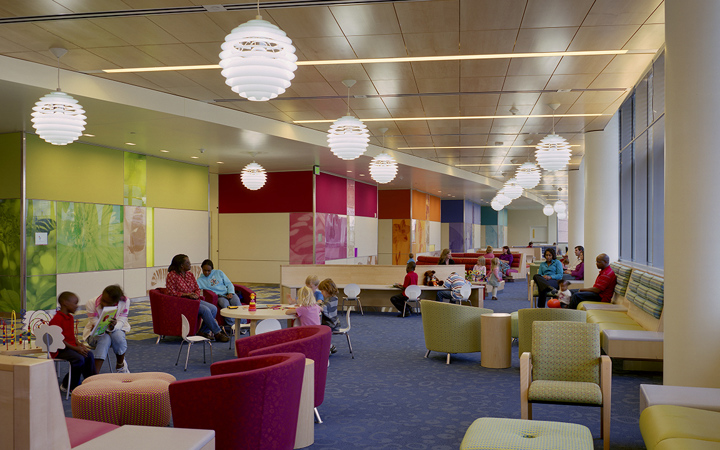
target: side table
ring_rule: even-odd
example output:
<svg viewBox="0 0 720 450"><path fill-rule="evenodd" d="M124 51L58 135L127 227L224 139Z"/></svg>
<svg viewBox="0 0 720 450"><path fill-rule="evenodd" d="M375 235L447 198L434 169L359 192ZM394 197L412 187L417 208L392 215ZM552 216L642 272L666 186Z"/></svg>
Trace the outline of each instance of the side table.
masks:
<svg viewBox="0 0 720 450"><path fill-rule="evenodd" d="M488 368L507 368L511 366L511 315L506 313L481 314L481 366Z"/></svg>

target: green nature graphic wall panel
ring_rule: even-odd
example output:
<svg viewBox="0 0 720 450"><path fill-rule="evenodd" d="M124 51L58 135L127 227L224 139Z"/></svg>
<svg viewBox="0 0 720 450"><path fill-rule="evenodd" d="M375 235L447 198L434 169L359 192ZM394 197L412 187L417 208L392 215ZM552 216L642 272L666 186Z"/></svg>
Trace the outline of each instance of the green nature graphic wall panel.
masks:
<svg viewBox="0 0 720 450"><path fill-rule="evenodd" d="M57 262L56 256L57 244L56 202L44 200L27 200L27 209L26 240L27 262L27 276L52 275L56 274ZM44 237L47 241L47 244L36 245L36 240Z"/></svg>
<svg viewBox="0 0 720 450"><path fill-rule="evenodd" d="M75 143L64 146L57 146L49 144L34 135L27 135L26 147L27 161L27 198L35 199L123 205L124 169L123 151L80 143Z"/></svg>
<svg viewBox="0 0 720 450"><path fill-rule="evenodd" d="M0 199L0 276L20 276L21 252L21 203L20 199Z"/></svg>
<svg viewBox="0 0 720 450"><path fill-rule="evenodd" d="M56 308L57 288L57 279L56 275L47 275L45 276L37 276L27 277L26 281L27 305L26 309L29 311L46 310L53 310Z"/></svg>
<svg viewBox="0 0 720 450"><path fill-rule="evenodd" d="M147 171L146 156L134 153L124 152L124 205L141 206L146 206L146 189Z"/></svg>
<svg viewBox="0 0 720 450"><path fill-rule="evenodd" d="M19 313L21 309L20 286L20 276L15 277L0 276L0 312L9 312L14 310Z"/></svg>
<svg viewBox="0 0 720 450"><path fill-rule="evenodd" d="M123 207L119 205L106 205L66 202L59 202L57 206L57 273L63 273L123 269L124 252L123 247Z"/></svg>
<svg viewBox="0 0 720 450"><path fill-rule="evenodd" d="M160 208L192 210L208 210L208 185L209 181L208 168L152 157L147 157L147 205Z"/></svg>
<svg viewBox="0 0 720 450"><path fill-rule="evenodd" d="M21 198L21 172L22 168L21 164L22 148L22 137L21 133L11 133L7 134L0 134L0 198Z"/></svg>

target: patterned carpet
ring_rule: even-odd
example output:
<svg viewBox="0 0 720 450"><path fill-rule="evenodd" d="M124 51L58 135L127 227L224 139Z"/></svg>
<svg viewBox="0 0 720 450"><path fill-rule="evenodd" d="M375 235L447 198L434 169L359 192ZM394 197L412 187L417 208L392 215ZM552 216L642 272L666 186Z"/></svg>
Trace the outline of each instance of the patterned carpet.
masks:
<svg viewBox="0 0 720 450"><path fill-rule="evenodd" d="M343 336L332 337L339 352L331 356L325 399L319 410L325 423L315 425L315 444L309 448L344 449L458 449L468 425L480 417L520 418L519 365L516 343L513 347L512 368L490 369L480 367L480 353L453 355L450 366L445 364L445 354L433 353L426 359L421 317L397 318L395 313L366 312L364 316L352 313L352 329L350 333L356 358L352 360ZM135 302L131 311L132 329L127 357L131 371L160 371L169 373L180 379L208 376L210 360L203 364L201 348L192 348L187 372L183 371L184 348L179 366L175 365L179 347L179 338L168 338L155 346L148 302ZM644 449L638 425L639 383L662 384L662 373L625 372L617 360L613 369L611 449ZM596 449L601 449L599 408L550 405L535 405L534 416L537 420L565 421L587 425L593 434ZM526 282L507 283L497 301L486 300L485 307L498 312L509 312L528 306ZM261 302L274 303L279 301L279 286L252 284ZM226 343L213 346L215 361L233 358L233 354ZM71 402L63 400L68 416Z"/></svg>

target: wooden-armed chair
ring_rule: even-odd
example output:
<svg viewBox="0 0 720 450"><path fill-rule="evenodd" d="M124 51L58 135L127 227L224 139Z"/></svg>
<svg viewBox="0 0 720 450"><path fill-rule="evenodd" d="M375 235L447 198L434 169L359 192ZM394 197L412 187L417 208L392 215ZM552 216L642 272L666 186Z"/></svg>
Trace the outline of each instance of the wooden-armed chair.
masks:
<svg viewBox="0 0 720 450"><path fill-rule="evenodd" d="M583 311L567 309L543 308L527 308L518 310L518 339L519 355L531 351L532 339L532 329L534 321L566 321L586 323L587 313Z"/></svg>
<svg viewBox="0 0 720 450"><path fill-rule="evenodd" d="M600 353L600 333L599 324L558 321L537 321L533 323L531 352L524 352L520 358L520 378L521 418L532 420L532 403L552 403L597 406L601 408L601 432L605 450L610 449L611 382L611 358Z"/></svg>

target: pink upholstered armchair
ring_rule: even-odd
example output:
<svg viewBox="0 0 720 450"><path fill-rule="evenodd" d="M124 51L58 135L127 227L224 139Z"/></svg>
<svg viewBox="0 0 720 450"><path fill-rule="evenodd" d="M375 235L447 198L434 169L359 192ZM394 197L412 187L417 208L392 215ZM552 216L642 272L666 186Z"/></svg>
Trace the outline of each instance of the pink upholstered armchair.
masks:
<svg viewBox="0 0 720 450"><path fill-rule="evenodd" d="M315 382L314 403L315 409L323 403L324 397L332 332L330 328L323 325L317 326L305 326L288 328L239 339L235 342L238 358L285 352L297 352L302 353L308 358L314 360ZM316 409L315 412L320 422L319 414Z"/></svg>
<svg viewBox="0 0 720 450"><path fill-rule="evenodd" d="M199 306L198 300L172 296L168 295L165 288L157 288L149 291L153 329L154 333L158 335L157 343L164 336L182 336L180 315L185 315L188 319L190 326L189 336L195 335L200 325L200 320L198 316ZM217 297L210 291L204 290L204 300L217 306Z"/></svg>
<svg viewBox="0 0 720 450"><path fill-rule="evenodd" d="M216 363L211 366L212 376L175 382L168 386L174 427L181 428L214 429L216 434L216 448L221 449L267 449L271 450L294 449L305 362L304 355L297 353L278 353L268 355L238 359ZM223 405L218 406L217 396L220 391L223 396ZM214 412L222 407L222 418L218 418Z"/></svg>

